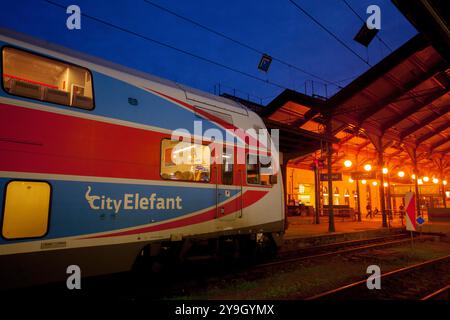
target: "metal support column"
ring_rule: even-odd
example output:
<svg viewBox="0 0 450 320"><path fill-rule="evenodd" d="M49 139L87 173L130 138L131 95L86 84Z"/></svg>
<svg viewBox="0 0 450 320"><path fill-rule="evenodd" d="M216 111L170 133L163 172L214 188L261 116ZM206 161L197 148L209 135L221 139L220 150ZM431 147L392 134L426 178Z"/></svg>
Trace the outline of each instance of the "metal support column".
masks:
<svg viewBox="0 0 450 320"><path fill-rule="evenodd" d="M316 160L314 164L315 185L315 218L314 223L316 224L320 224L320 180L318 163Z"/></svg>
<svg viewBox="0 0 450 320"><path fill-rule="evenodd" d="M418 162L414 161L414 173L416 177L416 179L414 179L415 188L416 204L416 215L417 217L421 215L420 204L420 196L418 183L418 179L419 175L418 174L417 163Z"/></svg>
<svg viewBox="0 0 450 320"><path fill-rule="evenodd" d="M356 183L356 187L357 201L356 201L358 217L358 222L360 222L362 221L361 216L362 215L361 210L360 190L359 187L359 179L355 179ZM359 156L359 150L358 152L355 159L356 171L358 171L359 165L358 154Z"/></svg>
<svg viewBox="0 0 450 320"><path fill-rule="evenodd" d="M443 177L441 180L442 193L443 203L444 208L447 208L446 199L445 189L445 185L443 183Z"/></svg>
<svg viewBox="0 0 450 320"><path fill-rule="evenodd" d="M444 183L445 177L442 163L442 159L441 158L440 169L440 182L442 193L443 207L446 208L447 208L446 200L445 187Z"/></svg>
<svg viewBox="0 0 450 320"><path fill-rule="evenodd" d="M288 194L287 183L287 162L283 161L282 160L282 164L280 164L282 175L282 180L284 191L284 212L285 212L284 216L285 222L284 220L285 227L285 231L288 227L288 203L288 199L287 192ZM284 156L283 159L284 161Z"/></svg>
<svg viewBox="0 0 450 320"><path fill-rule="evenodd" d="M328 194L329 202L328 200L329 206L329 232L335 232L334 215L333 205L333 201L332 174L332 143L328 141L327 144L327 160L328 182ZM326 133L327 137L331 137L332 135L332 127L331 116L327 117L326 129Z"/></svg>
<svg viewBox="0 0 450 320"><path fill-rule="evenodd" d="M361 213L360 198L359 181L359 179L357 179L356 182L356 186L357 200L358 218L358 222L359 222L363 221L361 219Z"/></svg>
<svg viewBox="0 0 450 320"><path fill-rule="evenodd" d="M390 173L388 172L387 180L388 186L386 187L387 191L387 207L390 213L391 212L393 215L391 196L391 185L390 181L389 176Z"/></svg>
<svg viewBox="0 0 450 320"><path fill-rule="evenodd" d="M417 163L417 158L416 149L413 150L413 155L412 160L413 164L414 172L416 179L414 179L415 188L416 206L416 215L417 217L421 215L420 202L420 196L418 183L419 175Z"/></svg>
<svg viewBox="0 0 450 320"><path fill-rule="evenodd" d="M378 173L380 176L379 192L380 196L380 204L382 215L382 227L387 227L387 221L386 208L385 204L386 204L385 200L384 185L384 178L383 174L382 169L384 165L383 153L383 149L382 148L378 150ZM381 141L380 144L381 146Z"/></svg>

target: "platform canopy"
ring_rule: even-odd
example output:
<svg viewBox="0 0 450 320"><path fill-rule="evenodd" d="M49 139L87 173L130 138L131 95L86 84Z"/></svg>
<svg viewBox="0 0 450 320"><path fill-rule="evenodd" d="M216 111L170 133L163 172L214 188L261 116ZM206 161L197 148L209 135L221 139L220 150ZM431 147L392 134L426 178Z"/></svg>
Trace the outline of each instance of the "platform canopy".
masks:
<svg viewBox="0 0 450 320"><path fill-rule="evenodd" d="M344 171L343 162L348 159L355 163L368 163L377 164L379 150L383 150L385 164L392 169L401 168L407 172L413 170L413 158L417 159L418 169L435 176L449 175L450 166L450 65L424 35L419 34L370 69L329 99L308 96L291 90L286 90L265 107L256 111L267 121L273 121L298 130L311 132L320 136L324 133L325 118L331 117L333 135L340 140L334 144L333 169ZM310 167L314 158L320 157L320 152L313 152L323 149L325 140L317 144L315 149L308 149L309 154L291 160L293 166ZM299 147L303 143L299 139Z"/></svg>
<svg viewBox="0 0 450 320"><path fill-rule="evenodd" d="M261 105L238 97L227 94L222 95L239 102L243 104L261 116L266 126L270 130L275 129L279 130L279 149L283 154L283 158L284 162L301 157L307 157L322 147L327 141L333 143L338 143L339 139L333 136L328 136L319 130L313 130L309 127L304 127L298 122L309 122L302 117L302 113L308 113L307 117L312 118L318 115L323 105L323 101L311 97L291 90L286 90L266 106ZM319 124L315 123L315 127L318 128Z"/></svg>
<svg viewBox="0 0 450 320"><path fill-rule="evenodd" d="M450 157L450 65L428 41L424 36L418 35L394 52L327 101L333 120L333 128L336 132L336 136L341 139L340 148L346 142L355 142L360 153L364 154L363 149L371 145L383 150L389 161L401 166L412 164L412 158L416 155L420 170L431 167L438 171L448 168ZM370 140L370 145L365 141L355 141L362 130ZM348 134L349 127L353 133ZM367 156L373 158L368 151Z"/></svg>

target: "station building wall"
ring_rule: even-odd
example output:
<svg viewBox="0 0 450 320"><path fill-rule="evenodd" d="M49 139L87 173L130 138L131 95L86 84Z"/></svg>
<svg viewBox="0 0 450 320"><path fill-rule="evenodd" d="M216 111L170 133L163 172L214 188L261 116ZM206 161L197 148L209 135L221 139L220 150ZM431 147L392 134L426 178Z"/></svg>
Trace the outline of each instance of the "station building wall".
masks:
<svg viewBox="0 0 450 320"><path fill-rule="evenodd" d="M315 186L314 171L312 170L301 169L292 167L287 167L286 191L289 199L301 200L306 205L310 205L315 207ZM332 196L334 204L345 205L346 203L346 198L348 198L348 205L356 210L356 181L350 183L349 180L350 176L345 174L344 173L342 181L333 181L333 189ZM372 209L376 208L380 209L379 186L373 186L372 184L373 180L368 180L366 185L363 185L360 181L360 202L362 215L366 213L366 207L369 202L371 203ZM322 187L327 187L327 181L321 183Z"/></svg>

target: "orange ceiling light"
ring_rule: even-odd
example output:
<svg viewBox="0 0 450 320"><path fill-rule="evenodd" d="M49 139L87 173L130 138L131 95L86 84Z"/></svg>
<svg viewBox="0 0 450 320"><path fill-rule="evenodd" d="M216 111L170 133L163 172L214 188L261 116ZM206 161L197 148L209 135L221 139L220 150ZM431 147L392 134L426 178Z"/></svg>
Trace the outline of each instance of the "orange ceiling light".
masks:
<svg viewBox="0 0 450 320"><path fill-rule="evenodd" d="M344 165L346 168L350 168L352 165L352 161L350 160L346 160L344 161Z"/></svg>

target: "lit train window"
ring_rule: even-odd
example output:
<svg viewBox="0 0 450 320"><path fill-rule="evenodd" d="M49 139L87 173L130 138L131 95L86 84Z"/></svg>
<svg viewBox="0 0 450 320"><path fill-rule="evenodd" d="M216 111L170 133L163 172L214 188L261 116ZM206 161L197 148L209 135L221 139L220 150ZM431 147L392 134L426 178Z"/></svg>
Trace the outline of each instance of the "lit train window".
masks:
<svg viewBox="0 0 450 320"><path fill-rule="evenodd" d="M12 181L7 184L6 191L2 223L2 234L4 238L8 239L27 238L42 237L47 233L50 207L51 189L50 185L46 182L28 181Z"/></svg>
<svg viewBox="0 0 450 320"><path fill-rule="evenodd" d="M2 52L3 68L2 80L4 90L13 95L69 106L90 110L94 108L92 81L91 73L87 69L47 58L42 56L9 47L5 47Z"/></svg>
<svg viewBox="0 0 450 320"><path fill-rule="evenodd" d="M247 154L247 183L251 184L264 185L271 185L271 180L270 178L273 174L273 170L271 165L271 161L270 157L264 156L260 156L252 154Z"/></svg>
<svg viewBox="0 0 450 320"><path fill-rule="evenodd" d="M258 159L257 155L248 154L247 157L247 183L252 184L260 184L260 179L259 166Z"/></svg>
<svg viewBox="0 0 450 320"><path fill-rule="evenodd" d="M166 180L194 181L203 182L210 182L210 177L211 150L208 146L192 143L173 141L169 139L163 139L161 145L161 177Z"/></svg>

